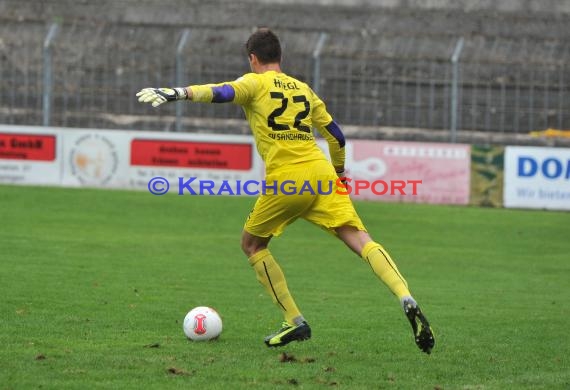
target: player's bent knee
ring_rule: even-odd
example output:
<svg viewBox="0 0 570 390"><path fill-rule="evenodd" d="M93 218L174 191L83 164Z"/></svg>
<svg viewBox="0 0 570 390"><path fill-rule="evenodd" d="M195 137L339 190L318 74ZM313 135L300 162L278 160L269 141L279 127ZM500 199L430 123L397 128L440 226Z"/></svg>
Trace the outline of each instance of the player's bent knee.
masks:
<svg viewBox="0 0 570 390"><path fill-rule="evenodd" d="M241 242L241 248L245 255L249 258L256 254L258 252L266 248L270 238L267 238L254 236L244 231Z"/></svg>
<svg viewBox="0 0 570 390"><path fill-rule="evenodd" d="M373 239L370 236L366 231L360 230L355 227L351 226L343 226L336 229L335 230L339 239L340 239L354 252L358 255L360 255L365 245Z"/></svg>
<svg viewBox="0 0 570 390"><path fill-rule="evenodd" d="M267 246L265 245L261 246L253 245L252 246L244 247L242 247L242 249L245 255L249 258L250 258L260 251L267 249Z"/></svg>

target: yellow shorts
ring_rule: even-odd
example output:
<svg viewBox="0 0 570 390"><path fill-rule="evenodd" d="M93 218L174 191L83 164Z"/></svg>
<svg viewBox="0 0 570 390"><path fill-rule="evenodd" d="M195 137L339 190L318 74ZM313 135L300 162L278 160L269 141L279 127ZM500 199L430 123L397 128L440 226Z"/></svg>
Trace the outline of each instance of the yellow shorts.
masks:
<svg viewBox="0 0 570 390"><path fill-rule="evenodd" d="M283 168L266 176L265 181L266 194L261 193L245 223L244 229L252 235L262 237L279 236L287 226L300 217L334 234L334 229L343 226L353 226L362 231L366 230L354 207L350 197L336 192L337 188L336 184L337 176L334 169L328 161L318 160L291 167Z"/></svg>

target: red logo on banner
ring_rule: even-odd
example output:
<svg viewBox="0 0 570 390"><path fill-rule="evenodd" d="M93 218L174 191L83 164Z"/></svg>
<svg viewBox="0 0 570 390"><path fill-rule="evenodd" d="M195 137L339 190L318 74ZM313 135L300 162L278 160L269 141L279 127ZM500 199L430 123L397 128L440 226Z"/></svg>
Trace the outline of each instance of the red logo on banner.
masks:
<svg viewBox="0 0 570 390"><path fill-rule="evenodd" d="M201 335L206 333L206 316L203 314L199 314L194 317L194 332Z"/></svg>
<svg viewBox="0 0 570 390"><path fill-rule="evenodd" d="M26 134L0 133L0 159L28 160L35 161L51 161L55 160L56 151L55 153L56 137L53 135L38 135Z"/></svg>
<svg viewBox="0 0 570 390"><path fill-rule="evenodd" d="M251 144L229 143L198 142L163 140L134 139L131 143L131 165L138 166L157 166L183 168L192 168L238 170L251 170L253 160Z"/></svg>

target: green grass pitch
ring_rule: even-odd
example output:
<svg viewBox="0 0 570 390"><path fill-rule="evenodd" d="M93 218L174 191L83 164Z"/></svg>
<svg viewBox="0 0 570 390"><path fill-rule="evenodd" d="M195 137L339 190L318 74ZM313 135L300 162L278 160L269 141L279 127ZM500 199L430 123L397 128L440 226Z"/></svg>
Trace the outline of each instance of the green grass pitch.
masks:
<svg viewBox="0 0 570 390"><path fill-rule="evenodd" d="M331 236L304 221L298 221L271 244L272 251L287 275L289 286L313 330L313 339L278 349L266 349L262 338L280 325L281 316L256 279L238 245L243 222L255 199L250 197L153 196L146 192L0 186L0 389L98 389L171 389L182 387L200 389L321 389L570 389L569 333L570 263L570 213L362 202L355 205L373 236L390 251L433 326L438 341L432 355L425 355L415 346L409 326L395 298L361 260ZM186 340L181 328L185 313L199 304L215 307L224 319L224 332L217 342L193 343Z"/></svg>

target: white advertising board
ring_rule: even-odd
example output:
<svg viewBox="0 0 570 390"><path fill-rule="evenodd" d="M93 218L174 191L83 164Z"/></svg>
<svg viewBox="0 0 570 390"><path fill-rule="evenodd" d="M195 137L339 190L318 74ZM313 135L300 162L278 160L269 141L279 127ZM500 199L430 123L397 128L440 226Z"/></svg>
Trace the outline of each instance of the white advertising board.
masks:
<svg viewBox="0 0 570 390"><path fill-rule="evenodd" d="M61 131L63 143L62 165L63 167L61 184L65 186L82 187L99 187L124 188L128 186L128 178L129 158L128 151L130 137L125 131L113 131L81 129L66 129Z"/></svg>
<svg viewBox="0 0 570 390"><path fill-rule="evenodd" d="M129 187L137 189L145 189L157 196L167 192L182 195L206 195L210 194L231 195L243 195L242 184L248 181L260 182L264 175L264 166L256 150L252 136L240 135L187 134L131 132L129 152L130 158L129 173ZM253 191L259 187L253 182L249 188Z"/></svg>
<svg viewBox="0 0 570 390"><path fill-rule="evenodd" d="M29 126L0 126L0 183L33 185L40 184L80 187L124 188L146 190L157 195L167 192L183 195L234 194L248 194L240 190L245 182L251 181L250 192L259 189L264 173L264 165L256 151L253 139L250 135L233 135L145 132L130 131Z"/></svg>
<svg viewBox="0 0 570 390"><path fill-rule="evenodd" d="M570 148L518 147L510 146L505 148L504 195L504 206L512 208L524 208L547 209L570 210Z"/></svg>
<svg viewBox="0 0 570 390"><path fill-rule="evenodd" d="M29 126L18 126L0 125L0 184L53 185L59 185L61 180L61 138L58 131L52 128L48 128Z"/></svg>

